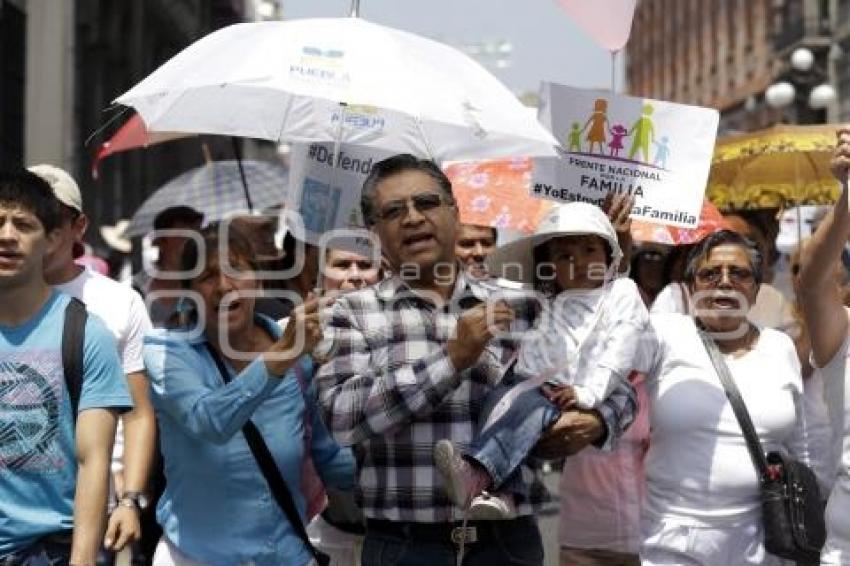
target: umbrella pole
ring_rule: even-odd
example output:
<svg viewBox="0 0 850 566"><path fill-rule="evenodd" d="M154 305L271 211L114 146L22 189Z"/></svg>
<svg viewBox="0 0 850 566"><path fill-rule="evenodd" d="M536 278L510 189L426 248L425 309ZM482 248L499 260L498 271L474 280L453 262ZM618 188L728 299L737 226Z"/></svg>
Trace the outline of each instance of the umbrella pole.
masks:
<svg viewBox="0 0 850 566"><path fill-rule="evenodd" d="M616 61L617 51L611 51L611 64L612 62L611 71L611 90L610 88L612 94L616 93Z"/></svg>
<svg viewBox="0 0 850 566"><path fill-rule="evenodd" d="M796 209L797 236L797 245L799 249L802 239L802 219L801 206L797 204Z"/></svg>
<svg viewBox="0 0 850 566"><path fill-rule="evenodd" d="M359 8L360 4L359 0L352 0L350 12L349 17L358 18L360 17L359 12Z"/></svg>
<svg viewBox="0 0 850 566"><path fill-rule="evenodd" d="M249 211L253 212L253 206L249 191L242 161L241 151L238 143L236 137L231 136L231 140L235 157L237 162L237 165L247 205Z"/></svg>

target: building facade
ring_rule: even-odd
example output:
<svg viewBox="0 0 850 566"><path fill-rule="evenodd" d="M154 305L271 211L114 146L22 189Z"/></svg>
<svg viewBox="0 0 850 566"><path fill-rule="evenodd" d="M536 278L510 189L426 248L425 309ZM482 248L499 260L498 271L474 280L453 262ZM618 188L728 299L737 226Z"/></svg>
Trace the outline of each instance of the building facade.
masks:
<svg viewBox="0 0 850 566"><path fill-rule="evenodd" d="M627 47L627 83L630 94L717 108L721 113L721 132L756 130L778 122L812 123L839 119L840 103L824 110L809 109L805 98L813 85L828 82L837 88L841 81L834 71L842 57L835 46L840 44L839 33L850 21L850 0L639 0L630 41ZM765 102L764 94L769 85L785 79L796 86L799 100L783 109L770 108ZM799 73L790 68L789 55L799 47L808 47L816 59L811 71ZM846 80L850 83L850 68Z"/></svg>
<svg viewBox="0 0 850 566"><path fill-rule="evenodd" d="M152 190L182 171L203 162L204 157L196 138L111 157L102 166L99 181L91 179L91 160L95 151L130 115L112 107L110 102L190 43L217 28L241 21L245 15L245 0L144 0L125 2L110 0L0 0L0 151L0 167L49 162L67 169L80 183L87 212L94 226L113 223L119 218L129 216ZM233 153L228 140L210 140L214 157L229 157Z"/></svg>

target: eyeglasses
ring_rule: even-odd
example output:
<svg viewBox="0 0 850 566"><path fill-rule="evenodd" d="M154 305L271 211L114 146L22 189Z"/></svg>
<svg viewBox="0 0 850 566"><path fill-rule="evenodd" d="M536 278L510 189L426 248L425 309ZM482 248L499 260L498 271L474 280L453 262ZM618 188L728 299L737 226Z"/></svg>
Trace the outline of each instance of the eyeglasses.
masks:
<svg viewBox="0 0 850 566"><path fill-rule="evenodd" d="M696 272L696 279L699 283L715 285L719 283L722 279L723 270L726 270L729 281L734 284L748 284L753 280L754 275L752 271L748 269L734 266L718 266L714 267L701 269Z"/></svg>
<svg viewBox="0 0 850 566"><path fill-rule="evenodd" d="M378 216L381 220L388 221L393 221L399 219L409 211L408 201L412 203L413 207L417 212L424 213L435 210L444 204L442 196L436 193L421 193L413 195L408 199L404 199L394 200L387 203L379 210Z"/></svg>

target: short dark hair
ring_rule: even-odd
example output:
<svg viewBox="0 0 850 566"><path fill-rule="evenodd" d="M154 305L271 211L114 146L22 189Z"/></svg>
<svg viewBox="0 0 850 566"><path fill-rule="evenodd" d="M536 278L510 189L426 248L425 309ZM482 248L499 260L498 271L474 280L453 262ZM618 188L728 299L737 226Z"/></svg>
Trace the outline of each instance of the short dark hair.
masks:
<svg viewBox="0 0 850 566"><path fill-rule="evenodd" d="M221 241L220 228L220 223L213 223L199 231L200 240L204 242L205 250L205 257L201 259L198 241L194 238L188 238L182 250L180 266L182 271L188 272L194 269L200 260L208 261L212 254L218 252ZM227 251L229 259L236 258L246 261L253 270L258 269L252 244L247 236L241 231L231 226L227 233ZM182 280L183 287L188 288L192 285L193 278Z"/></svg>
<svg viewBox="0 0 850 566"><path fill-rule="evenodd" d="M361 209L364 220L368 226L374 225L377 218L377 211L375 205L375 199L378 184L387 178L406 171L419 171L428 175L436 181L449 204L454 204L455 200L452 190L451 182L442 170L431 160L418 158L410 154L398 154L374 164L362 187L361 196Z"/></svg>
<svg viewBox="0 0 850 566"><path fill-rule="evenodd" d="M751 240L733 231L724 229L710 234L700 241L693 249L688 257L684 279L690 286L694 283L698 264L710 255L713 249L722 245L736 245L744 248L747 254L755 282L760 285L763 281L764 265L764 259L757 245Z"/></svg>
<svg viewBox="0 0 850 566"><path fill-rule="evenodd" d="M28 211L36 216L44 229L45 233L49 233L59 226L60 218L60 203L56 198L50 185L41 177L23 168L0 172L0 204L7 206L19 207Z"/></svg>
<svg viewBox="0 0 850 566"><path fill-rule="evenodd" d="M162 230L174 228L178 224L202 224L204 215L189 206L181 205L167 208L157 214L153 222L153 226L154 230Z"/></svg>

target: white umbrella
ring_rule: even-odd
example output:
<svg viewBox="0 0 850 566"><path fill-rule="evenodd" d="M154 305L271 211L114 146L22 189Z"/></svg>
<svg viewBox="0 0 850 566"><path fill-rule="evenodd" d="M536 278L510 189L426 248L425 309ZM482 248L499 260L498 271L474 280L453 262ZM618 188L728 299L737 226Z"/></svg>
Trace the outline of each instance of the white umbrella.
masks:
<svg viewBox="0 0 850 566"><path fill-rule="evenodd" d="M135 108L151 131L192 132L261 138L275 141L352 143L427 156L439 161L489 158L518 155L554 156L555 139L501 82L468 56L442 43L356 18L329 18L237 24L217 31L195 42L115 101Z"/></svg>

